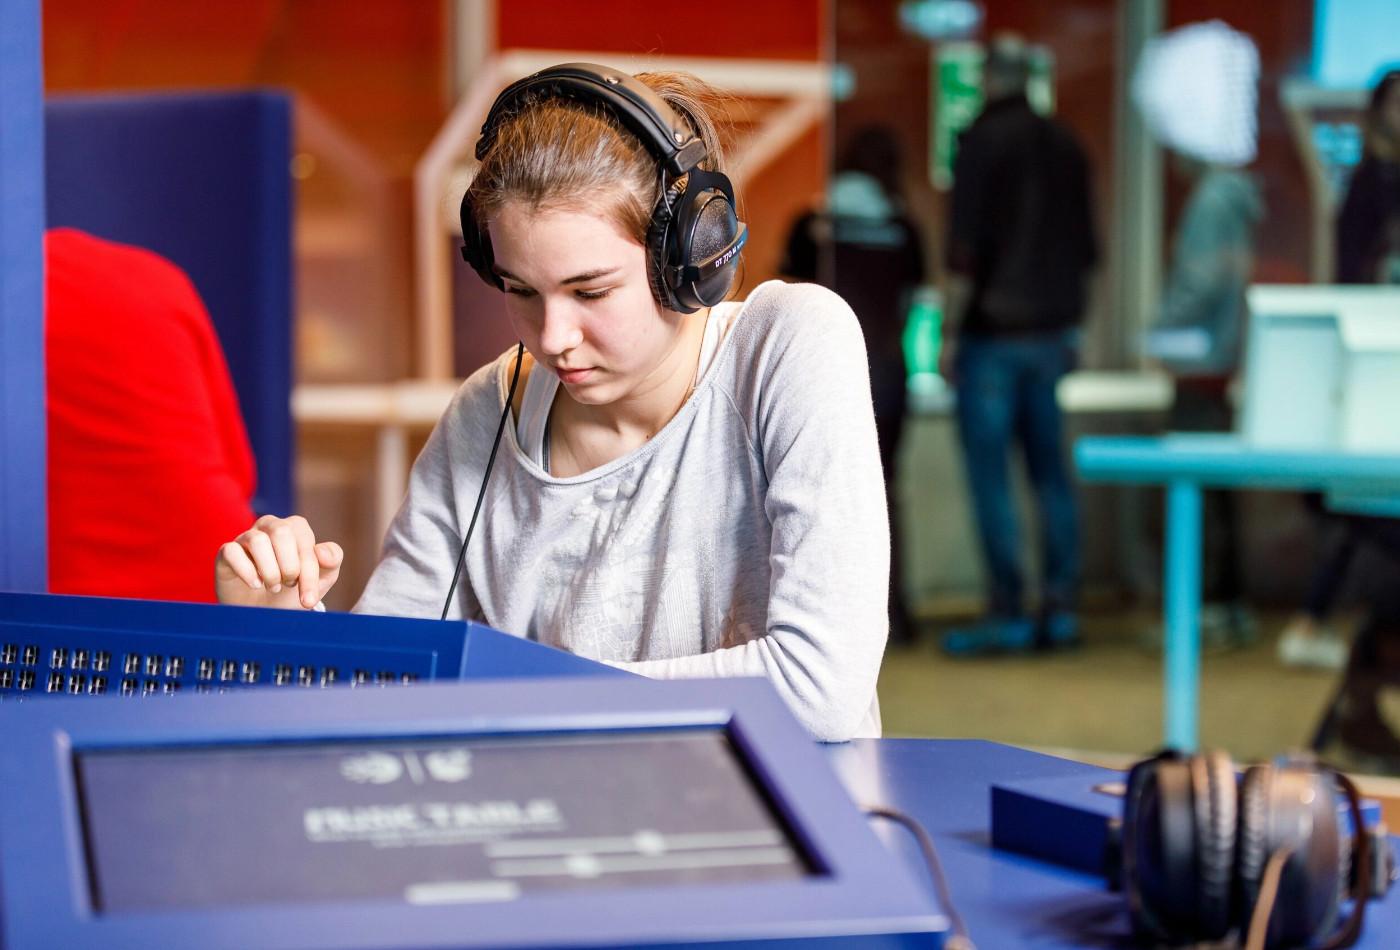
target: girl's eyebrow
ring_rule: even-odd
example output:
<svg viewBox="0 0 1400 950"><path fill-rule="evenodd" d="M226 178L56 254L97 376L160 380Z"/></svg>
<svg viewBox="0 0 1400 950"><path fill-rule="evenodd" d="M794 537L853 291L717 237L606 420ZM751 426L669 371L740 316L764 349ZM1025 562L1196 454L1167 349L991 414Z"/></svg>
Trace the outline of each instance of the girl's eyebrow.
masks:
<svg viewBox="0 0 1400 950"><path fill-rule="evenodd" d="M602 268L589 271L563 279L561 285L585 283L615 274L619 271L620 267ZM525 282L505 269L496 266L496 273L501 277L524 285Z"/></svg>

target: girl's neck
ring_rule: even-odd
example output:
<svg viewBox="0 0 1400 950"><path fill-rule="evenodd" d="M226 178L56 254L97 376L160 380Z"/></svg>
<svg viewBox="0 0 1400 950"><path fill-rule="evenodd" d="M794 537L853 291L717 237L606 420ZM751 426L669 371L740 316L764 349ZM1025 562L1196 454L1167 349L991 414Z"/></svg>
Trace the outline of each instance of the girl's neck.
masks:
<svg viewBox="0 0 1400 950"><path fill-rule="evenodd" d="M549 463L551 473L558 477L577 475L592 470L624 456L645 444L675 416L693 390L709 310L686 316L673 348L628 398L603 406L591 406L575 402L562 387L556 392L549 419Z"/></svg>
<svg viewBox="0 0 1400 950"><path fill-rule="evenodd" d="M676 335L675 344L654 369L629 395L615 402L598 406L576 403L561 386L555 401L555 410L561 410L571 424L612 433L621 438L648 439L668 423L680 409L693 389L709 310L705 309L685 316L680 333Z"/></svg>

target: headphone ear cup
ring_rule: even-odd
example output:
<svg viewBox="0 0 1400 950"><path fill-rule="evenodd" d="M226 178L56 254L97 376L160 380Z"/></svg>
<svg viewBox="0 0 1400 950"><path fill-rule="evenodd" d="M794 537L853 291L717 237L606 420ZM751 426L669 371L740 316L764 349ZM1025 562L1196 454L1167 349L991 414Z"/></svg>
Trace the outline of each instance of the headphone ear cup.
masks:
<svg viewBox="0 0 1400 950"><path fill-rule="evenodd" d="M1196 842L1198 939L1219 940L1226 936L1233 924L1238 791L1233 763L1227 754L1217 749L1190 759Z"/></svg>
<svg viewBox="0 0 1400 950"><path fill-rule="evenodd" d="M461 252L464 259L487 284L503 291L504 283L494 271L494 257L488 233L478 225L469 190L463 196L459 211L463 240Z"/></svg>
<svg viewBox="0 0 1400 950"><path fill-rule="evenodd" d="M1187 760L1176 753L1168 752L1135 765L1129 776L1123 823L1123 884L1134 931L1145 942L1175 944L1192 938L1196 930L1195 841L1191 778Z"/></svg>
<svg viewBox="0 0 1400 950"><path fill-rule="evenodd" d="M1268 859L1268 802L1266 785L1273 766L1261 765L1247 769L1240 784L1240 819L1237 860L1243 910L1242 917L1247 921L1257 900L1265 865Z"/></svg>
<svg viewBox="0 0 1400 950"><path fill-rule="evenodd" d="M739 222L734 208L726 196L718 190L708 190L691 206L698 209L687 221L686 246L688 250L687 263L696 265L724 249L733 242L739 230ZM682 289L680 293L688 295L696 306L712 306L725 298L734 282L740 258L736 254L731 261L703 276L693 284Z"/></svg>
<svg viewBox="0 0 1400 950"><path fill-rule="evenodd" d="M647 236L647 260L648 274L654 298L665 309L685 313L693 312L697 307L686 309L678 299L666 276L666 268L673 263L675 210L685 198L685 186L682 179L665 187L653 210Z"/></svg>
<svg viewBox="0 0 1400 950"><path fill-rule="evenodd" d="M681 313L688 313L720 303L733 285L746 235L734 209L732 186L723 174L696 168L672 185L654 210L648 237L648 251L652 267L653 290L664 306Z"/></svg>
<svg viewBox="0 0 1400 950"><path fill-rule="evenodd" d="M1241 923L1247 927L1261 892L1264 874L1271 856L1282 847L1293 849L1283 866L1268 929L1268 946L1310 946L1324 938L1335 927L1342 897L1347 891L1347 875L1343 867L1345 856L1338 821L1338 797L1330 774L1300 765L1265 765L1249 768L1241 785L1241 824L1239 838L1239 877L1242 902Z"/></svg>

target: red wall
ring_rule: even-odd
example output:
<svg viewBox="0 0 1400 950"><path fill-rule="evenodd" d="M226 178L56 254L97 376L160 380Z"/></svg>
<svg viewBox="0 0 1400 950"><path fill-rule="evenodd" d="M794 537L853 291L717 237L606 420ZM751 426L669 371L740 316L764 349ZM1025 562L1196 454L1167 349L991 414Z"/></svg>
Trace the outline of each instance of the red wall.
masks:
<svg viewBox="0 0 1400 950"><path fill-rule="evenodd" d="M498 0L497 35L499 48L592 50L688 56L814 60L821 56L823 0L715 0L701 4L658 3L654 0L609 0L605 3L562 3L555 0Z"/></svg>
<svg viewBox="0 0 1400 950"><path fill-rule="evenodd" d="M243 0L236 2L174 3L163 0L43 0L43 50L46 90L53 92L277 85L308 96L394 173L407 176L447 112L445 4L438 0Z"/></svg>
<svg viewBox="0 0 1400 950"><path fill-rule="evenodd" d="M826 3L821 0L765 0L759 3L721 0L701 6L657 3L652 0L609 0L605 3L559 3L548 0L500 0L497 11L497 41L499 49L519 48L729 58L814 61L822 59ZM778 273L789 223L822 196L827 172L826 129L819 129L806 134L762 174L750 179L739 201L750 231L741 278L741 293ZM742 106L735 115L742 127Z"/></svg>

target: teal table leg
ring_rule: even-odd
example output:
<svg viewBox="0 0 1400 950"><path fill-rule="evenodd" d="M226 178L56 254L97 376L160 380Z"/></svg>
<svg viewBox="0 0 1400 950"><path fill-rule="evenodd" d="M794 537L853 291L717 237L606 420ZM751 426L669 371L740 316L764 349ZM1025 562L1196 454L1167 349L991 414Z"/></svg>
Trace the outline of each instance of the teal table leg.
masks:
<svg viewBox="0 0 1400 950"><path fill-rule="evenodd" d="M1197 482L1177 481L1169 484L1167 491L1167 525L1164 588L1165 612L1164 701L1165 740L1169 746L1188 751L1196 751L1199 740L1199 698L1200 652L1199 618L1201 589L1201 490Z"/></svg>

